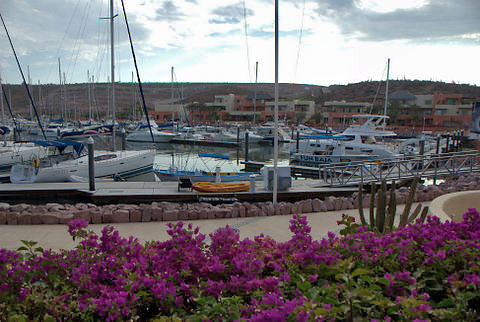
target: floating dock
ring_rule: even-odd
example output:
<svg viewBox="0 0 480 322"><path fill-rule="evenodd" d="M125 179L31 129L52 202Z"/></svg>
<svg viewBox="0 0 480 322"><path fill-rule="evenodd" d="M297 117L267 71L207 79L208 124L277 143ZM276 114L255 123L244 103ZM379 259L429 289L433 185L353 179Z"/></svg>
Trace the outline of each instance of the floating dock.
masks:
<svg viewBox="0 0 480 322"><path fill-rule="evenodd" d="M241 142L231 141L216 141L206 140L184 139L174 139L169 142L169 143L176 144L197 145L202 146L208 146L229 147L239 147L241 146Z"/></svg>
<svg viewBox="0 0 480 322"><path fill-rule="evenodd" d="M121 203L146 203L156 201L192 202L211 201L223 202L244 201L252 202L272 200L272 192L264 190L263 181L255 182L255 192L209 193L201 193L194 191L185 191L178 192L178 182L97 182L95 191L89 191L89 183L53 183L31 184L0 184L0 197L2 201L10 203L33 203L62 202L68 203L87 202L98 204ZM278 201L293 201L312 198L323 198L327 196L349 196L358 190L356 187L345 187L333 188L327 187L318 180L292 180L292 187L285 191L278 191Z"/></svg>

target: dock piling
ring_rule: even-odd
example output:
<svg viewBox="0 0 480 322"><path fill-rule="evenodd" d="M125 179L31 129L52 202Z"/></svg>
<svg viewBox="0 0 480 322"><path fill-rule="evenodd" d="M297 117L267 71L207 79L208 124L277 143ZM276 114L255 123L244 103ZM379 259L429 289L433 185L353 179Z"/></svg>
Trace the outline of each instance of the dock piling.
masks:
<svg viewBox="0 0 480 322"><path fill-rule="evenodd" d="M248 136L248 131L245 131L245 162L248 162L249 145L248 137L249 135Z"/></svg>
<svg viewBox="0 0 480 322"><path fill-rule="evenodd" d="M92 137L90 136L86 143L87 143L88 155L88 163L89 183L89 190L91 191L95 191L95 184L94 163L94 141Z"/></svg>
<svg viewBox="0 0 480 322"><path fill-rule="evenodd" d="M121 133L121 137L122 151L125 151L126 149L126 132L124 128L122 128Z"/></svg>

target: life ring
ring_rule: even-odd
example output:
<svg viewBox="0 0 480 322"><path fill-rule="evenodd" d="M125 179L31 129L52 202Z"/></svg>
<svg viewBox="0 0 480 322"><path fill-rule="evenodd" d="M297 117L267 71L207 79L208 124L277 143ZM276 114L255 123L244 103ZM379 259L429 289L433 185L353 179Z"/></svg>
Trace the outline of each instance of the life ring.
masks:
<svg viewBox="0 0 480 322"><path fill-rule="evenodd" d="M33 158L32 162L32 166L36 168L40 167L39 166L39 160L36 156L35 158Z"/></svg>

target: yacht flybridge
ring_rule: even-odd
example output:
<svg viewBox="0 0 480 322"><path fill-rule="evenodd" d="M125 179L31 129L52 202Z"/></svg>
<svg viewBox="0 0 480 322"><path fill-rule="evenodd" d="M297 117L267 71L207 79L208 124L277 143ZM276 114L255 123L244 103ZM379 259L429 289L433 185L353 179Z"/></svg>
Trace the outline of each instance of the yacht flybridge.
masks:
<svg viewBox="0 0 480 322"><path fill-rule="evenodd" d="M367 115L354 115L353 118L357 120L363 120L363 122L354 123L338 136L312 136L298 142L298 149L297 142L290 142L290 148L291 160L304 163L316 164L357 161L371 159L394 159L402 156L394 152L394 148L383 142L387 138L392 138L397 135L392 131L384 130L384 125L389 116L377 115Z"/></svg>

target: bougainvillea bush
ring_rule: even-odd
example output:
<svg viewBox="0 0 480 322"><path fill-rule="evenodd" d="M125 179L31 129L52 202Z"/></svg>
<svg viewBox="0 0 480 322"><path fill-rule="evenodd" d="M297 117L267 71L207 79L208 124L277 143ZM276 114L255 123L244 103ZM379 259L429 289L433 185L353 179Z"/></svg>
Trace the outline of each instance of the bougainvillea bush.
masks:
<svg viewBox="0 0 480 322"><path fill-rule="evenodd" d="M236 232L228 226L209 235L209 241L196 229L181 223L169 226L170 240L163 242L152 242L142 245L134 237L124 238L111 227L105 227L100 236L88 231L86 222L75 220L70 223L69 233L81 241L74 250L55 251L36 248L34 242L25 242L25 247L16 251L0 250L0 320L76 320L80 321L107 320L188 320L199 321L212 320L301 321L314 320L327 321L338 320L357 321L394 320L471 321L480 319L480 214L472 208L461 223L447 222L442 224L437 217L429 217L424 225L418 222L378 238L364 227L355 227L351 218L343 217L339 224L346 226L341 237L330 233L327 238L317 241L312 238L306 217L293 216L290 227L294 237L283 244L265 236L241 240Z"/></svg>

